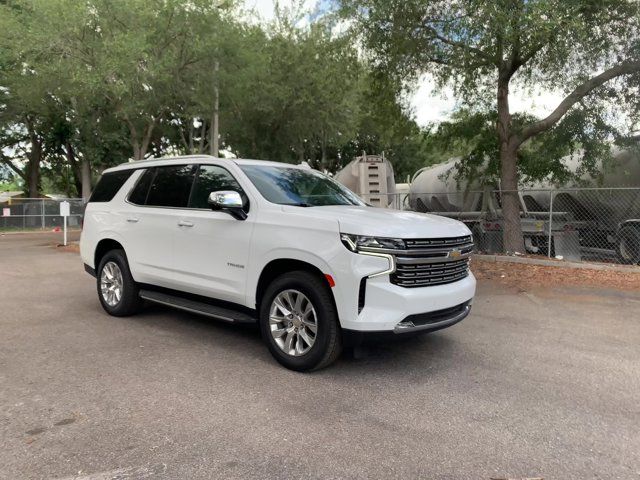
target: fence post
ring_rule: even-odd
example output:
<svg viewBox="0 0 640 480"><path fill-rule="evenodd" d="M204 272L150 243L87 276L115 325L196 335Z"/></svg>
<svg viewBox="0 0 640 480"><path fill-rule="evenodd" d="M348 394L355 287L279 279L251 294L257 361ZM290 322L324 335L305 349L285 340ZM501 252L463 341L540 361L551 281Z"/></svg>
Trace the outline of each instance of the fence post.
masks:
<svg viewBox="0 0 640 480"><path fill-rule="evenodd" d="M548 245L548 250L547 254L548 258L551 258L552 236L553 209L553 201L554 193L553 191L549 191L550 196L549 213L549 222Z"/></svg>
<svg viewBox="0 0 640 480"><path fill-rule="evenodd" d="M45 228L45 203L44 199L41 199L41 218L42 230L46 229Z"/></svg>

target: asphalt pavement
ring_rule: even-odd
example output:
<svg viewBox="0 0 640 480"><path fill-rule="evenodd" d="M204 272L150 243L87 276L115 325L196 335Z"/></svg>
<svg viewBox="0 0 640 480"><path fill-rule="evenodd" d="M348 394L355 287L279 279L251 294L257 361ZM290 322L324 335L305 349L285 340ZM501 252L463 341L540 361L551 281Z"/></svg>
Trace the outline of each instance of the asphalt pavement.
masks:
<svg viewBox="0 0 640 480"><path fill-rule="evenodd" d="M471 316L452 328L406 341L378 346L360 359L346 353L334 366L308 375L285 370L272 359L255 328L231 325L154 305L132 318L108 317L98 302L94 279L84 273L78 254L55 248L61 234L1 235L0 240L0 479L119 479L376 478L469 479L516 478L574 479L640 479L640 293L578 288L512 288L481 282Z"/></svg>

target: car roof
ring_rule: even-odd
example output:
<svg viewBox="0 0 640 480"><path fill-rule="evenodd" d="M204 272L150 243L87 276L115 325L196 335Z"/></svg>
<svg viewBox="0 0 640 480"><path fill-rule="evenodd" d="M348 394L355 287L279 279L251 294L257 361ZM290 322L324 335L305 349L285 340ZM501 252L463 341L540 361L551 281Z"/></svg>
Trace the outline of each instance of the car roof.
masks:
<svg viewBox="0 0 640 480"><path fill-rule="evenodd" d="M208 155L186 155L182 156L171 156L141 160L132 161L115 166L105 170L103 173L107 173L131 169L136 169L149 168L159 166L168 166L173 164L196 163L200 163L204 164L211 163L219 164L223 165L231 163L238 165L264 165L291 168L308 168L306 167L287 163L262 160L246 159L232 159L216 157Z"/></svg>

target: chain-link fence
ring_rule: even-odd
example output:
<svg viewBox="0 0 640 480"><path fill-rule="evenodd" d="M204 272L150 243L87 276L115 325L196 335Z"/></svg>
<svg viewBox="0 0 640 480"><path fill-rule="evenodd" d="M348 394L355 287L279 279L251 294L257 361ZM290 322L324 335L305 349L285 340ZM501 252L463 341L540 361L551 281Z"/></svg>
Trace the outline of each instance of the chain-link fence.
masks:
<svg viewBox="0 0 640 480"><path fill-rule="evenodd" d="M576 261L591 260L621 263L640 263L640 188L568 188L564 189L523 189L516 192L520 203L520 219L527 253ZM387 195L385 205L390 208L438 214L463 221L472 230L477 249L486 253L502 253L504 222L502 211L502 198L506 192L497 190L486 189L482 191L461 191L442 193L399 193ZM363 195L363 200L368 201L367 196Z"/></svg>
<svg viewBox="0 0 640 480"><path fill-rule="evenodd" d="M60 202L67 201L70 205L70 215L67 219L67 227L73 229L80 228L84 211L84 204L82 199L52 199L12 198L8 199L0 197L0 231L24 231L52 229L63 226L63 218L60 214Z"/></svg>

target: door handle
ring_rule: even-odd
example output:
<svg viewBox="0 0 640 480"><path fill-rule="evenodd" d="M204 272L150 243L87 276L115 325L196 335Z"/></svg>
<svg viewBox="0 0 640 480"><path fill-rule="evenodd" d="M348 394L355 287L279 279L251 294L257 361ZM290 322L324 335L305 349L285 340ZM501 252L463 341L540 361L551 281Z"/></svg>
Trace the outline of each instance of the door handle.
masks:
<svg viewBox="0 0 640 480"><path fill-rule="evenodd" d="M178 226L183 227L192 227L195 225L191 222L182 220L178 222Z"/></svg>
<svg viewBox="0 0 640 480"><path fill-rule="evenodd" d="M130 217L126 219L127 222L132 223L137 223L139 220L139 218L135 217Z"/></svg>

